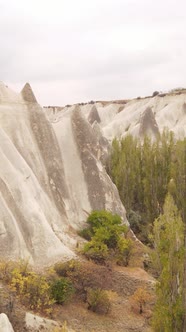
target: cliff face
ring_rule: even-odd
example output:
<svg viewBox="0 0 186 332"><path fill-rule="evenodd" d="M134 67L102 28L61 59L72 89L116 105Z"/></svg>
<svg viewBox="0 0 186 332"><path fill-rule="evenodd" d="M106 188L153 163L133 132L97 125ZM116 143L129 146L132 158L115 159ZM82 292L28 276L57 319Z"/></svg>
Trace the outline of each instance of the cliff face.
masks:
<svg viewBox="0 0 186 332"><path fill-rule="evenodd" d="M88 214L94 209L107 209L120 214L126 223L125 210L120 201L117 190L106 173L101 161L107 150L107 141L102 138L101 131L98 136L95 131L90 125L79 108L62 112L56 122L50 122L46 116L43 110L37 102L29 84L26 84L21 93L16 94L0 82L0 149L1 153L0 164L0 256L14 259L21 258L30 258L31 262L38 264L46 264L59 257L65 259L75 256L74 249L77 243L77 230L83 226Z"/></svg>
<svg viewBox="0 0 186 332"><path fill-rule="evenodd" d="M185 91L175 95L166 95L120 102L102 102L91 104L51 109L43 109L38 103L29 84L26 84L20 94L17 94L0 82L0 235L0 256L14 259L21 258L30 258L30 262L37 264L46 264L59 257L65 259L73 257L77 241L77 230L83 227L88 214L95 209L106 209L120 214L126 224L125 210L120 201L117 190L106 173L102 163L108 153L109 143L115 136L124 137L129 133L138 137L143 137L146 133L155 137L166 128L172 130L176 137L182 138L186 136L186 96Z"/></svg>

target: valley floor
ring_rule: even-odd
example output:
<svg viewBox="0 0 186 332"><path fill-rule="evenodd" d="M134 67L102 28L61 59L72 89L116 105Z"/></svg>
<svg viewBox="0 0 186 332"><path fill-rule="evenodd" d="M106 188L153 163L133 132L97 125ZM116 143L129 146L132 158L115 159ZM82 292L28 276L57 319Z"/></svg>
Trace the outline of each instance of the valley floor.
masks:
<svg viewBox="0 0 186 332"><path fill-rule="evenodd" d="M49 318L59 322L62 326L66 322L69 329L78 332L147 332L151 332L150 323L151 311L153 303L150 303L145 309L143 314L139 314L136 308L132 308L131 303L131 297L138 288L148 289L149 291L153 293L154 287L154 279L146 272L142 268L124 267L119 267L117 266L113 268L112 275L113 279L112 288L112 303L110 312L106 315L102 315L94 313L87 309L87 304L75 298L74 301L64 305L54 305L53 311ZM13 312L10 313L8 306L9 297L7 295L8 289L3 287L4 299L4 303L1 303L1 310L7 313L14 328L15 332L29 331L24 329L23 323L26 310L26 308L20 305L17 299L15 299ZM38 332L49 331L41 326L37 331ZM35 330L28 330L30 331L36 332Z"/></svg>
<svg viewBox="0 0 186 332"><path fill-rule="evenodd" d="M117 295L115 299L113 299L112 304L111 312L107 315L99 315L87 310L87 306L80 303L75 303L67 305L62 308L57 308L55 312L55 319L66 321L68 326L72 328L77 332L111 332L131 332L129 331L138 332L150 332L152 331L149 325L148 317L149 313L149 310L146 310L143 315L141 315L132 311L129 296L122 295Z"/></svg>

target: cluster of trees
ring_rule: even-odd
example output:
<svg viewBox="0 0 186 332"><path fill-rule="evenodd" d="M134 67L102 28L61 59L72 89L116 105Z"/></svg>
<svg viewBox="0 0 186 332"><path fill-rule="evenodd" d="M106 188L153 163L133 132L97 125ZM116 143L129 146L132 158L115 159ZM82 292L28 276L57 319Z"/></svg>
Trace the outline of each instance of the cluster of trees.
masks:
<svg viewBox="0 0 186 332"><path fill-rule="evenodd" d="M129 135L120 141L116 139L113 140L111 153L107 167L108 172L119 191L120 197L126 209L128 218L132 228L142 241L148 243L148 235L152 232L153 222L163 211L163 206L167 192L171 193L178 208L181 213L183 221L186 222L186 203L185 199L186 195L186 139L175 141L173 134L169 132L164 132L156 141L152 141L149 137L145 137L143 143Z"/></svg>
<svg viewBox="0 0 186 332"><path fill-rule="evenodd" d="M186 327L186 252L185 248L186 238L186 229L185 231L186 220L186 139L176 141L172 133L164 132L155 142L146 136L142 144L131 136L128 136L120 141L116 139L113 141L111 155L107 167L109 173L117 187L122 201L126 207L128 219L134 231L140 238L144 242L149 243L149 238L153 249L153 257L152 261L157 275L157 282L156 293L157 299L153 315L152 323L154 331L163 332L178 332L185 331Z"/></svg>

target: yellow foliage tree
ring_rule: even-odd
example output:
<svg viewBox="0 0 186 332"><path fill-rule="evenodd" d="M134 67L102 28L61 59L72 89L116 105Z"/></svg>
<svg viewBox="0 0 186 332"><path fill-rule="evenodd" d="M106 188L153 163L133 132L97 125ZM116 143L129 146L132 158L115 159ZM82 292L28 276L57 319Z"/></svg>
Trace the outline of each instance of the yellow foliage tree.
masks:
<svg viewBox="0 0 186 332"><path fill-rule="evenodd" d="M139 313L140 314L142 314L144 312L144 308L147 302L149 302L151 299L152 298L150 293L145 289L140 287L135 292L131 297L130 299L133 305L137 305Z"/></svg>

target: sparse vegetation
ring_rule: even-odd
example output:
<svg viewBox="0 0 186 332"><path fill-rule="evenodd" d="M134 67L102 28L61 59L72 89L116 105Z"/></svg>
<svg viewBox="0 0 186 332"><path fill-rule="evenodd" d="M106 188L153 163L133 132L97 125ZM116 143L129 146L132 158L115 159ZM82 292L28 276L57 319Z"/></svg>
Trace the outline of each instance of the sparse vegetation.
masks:
<svg viewBox="0 0 186 332"><path fill-rule="evenodd" d="M22 304L24 304L28 309L39 310L49 312L54 303L61 305L71 300L76 291L76 295L82 300L88 304L87 308L97 313L104 314L108 313L111 304L106 289L111 287L112 278L110 272L107 267L96 266L95 264L89 263L82 263L72 260L65 263L59 263L54 266L54 270L50 269L45 275L38 274L31 269L28 262L22 261L17 263L9 262L0 262L0 278L10 287L10 291L18 297Z"/></svg>
<svg viewBox="0 0 186 332"><path fill-rule="evenodd" d="M62 323L66 320L70 326L70 331L74 330L79 330L80 326L79 317L83 316L82 326L82 330L88 331L91 325L91 332L99 326L100 322L107 322L112 331L112 322L113 316L118 315L115 319L117 323L121 320L121 327L125 319L117 313L118 307L121 313L130 308L130 303L128 303L128 296L123 297L119 292L121 280L123 284L121 288L125 287L128 292L128 282L123 282L123 275L115 271L115 267L98 265L92 262L80 262L73 260L67 262L58 263L53 267L47 269L42 275L33 271L28 264L28 262L10 263L5 264L1 262L0 274L1 278L5 275L9 276L5 281L3 278L4 288L4 293L2 299L3 303L1 307L8 315L14 327L19 320L20 329L15 328L15 332L23 331L23 324L20 323L24 316L24 311L20 318L20 307L27 312L31 307L29 301L35 301L37 298L36 294L32 297L32 290L30 287L30 298L27 298L25 291L21 282L19 281L34 274L38 277L34 279L38 287L34 289L34 293L36 289L41 295L39 287L43 284L39 281L42 277L49 287L47 292L52 304L44 306L36 305L32 306L33 311L47 316ZM68 331L67 326L63 327L54 327L54 331ZM63 291L66 286L67 280L70 285L70 292ZM11 297L11 301L5 299L7 290ZM76 290L72 298L71 288ZM90 318L89 326L88 330L87 326L87 322ZM52 284L55 290L52 295ZM136 286L136 280L134 280L134 289ZM58 281L62 279L62 285ZM95 314L103 315L103 318ZM95 315L88 312L93 311ZM66 300L70 302L66 305ZM119 271L123 268L118 267ZM58 305L59 302L64 306ZM109 317L104 318L105 314ZM117 282L120 285L117 287ZM64 298L67 294L67 299ZM15 278L13 281L13 275ZM127 276L127 279L131 277ZM73 322L71 325L71 319Z"/></svg>
<svg viewBox="0 0 186 332"><path fill-rule="evenodd" d="M72 283L66 278L57 278L57 276L54 276L51 278L50 274L42 275L33 271L29 265L27 261L21 261L17 263L10 262L6 262L0 261L0 277L2 281L10 287L10 290L18 296L22 304L26 305L29 309L45 311L49 310L55 302L60 304L64 303L71 298L73 291Z"/></svg>
<svg viewBox="0 0 186 332"><path fill-rule="evenodd" d="M15 292L20 299L20 301L31 309L38 309L43 310L47 309L54 303L54 299L50 295L50 285L45 276L40 275L31 270L29 266L27 261L21 261L17 264L12 262L5 262L1 261L0 266L0 276L3 282L8 284L12 292Z"/></svg>
<svg viewBox="0 0 186 332"><path fill-rule="evenodd" d="M108 289L112 287L112 271L108 268L104 266L98 266L92 263L87 262L81 263L74 260L71 260L65 263L60 263L56 264L54 268L59 276L67 277L72 283L76 291L76 293L83 301L87 302L87 289Z"/></svg>
<svg viewBox="0 0 186 332"><path fill-rule="evenodd" d="M73 275L73 274L77 274L81 267L81 263L78 261L73 259L66 262L59 262L55 264L54 269L58 276L59 275L61 277L69 277Z"/></svg>

